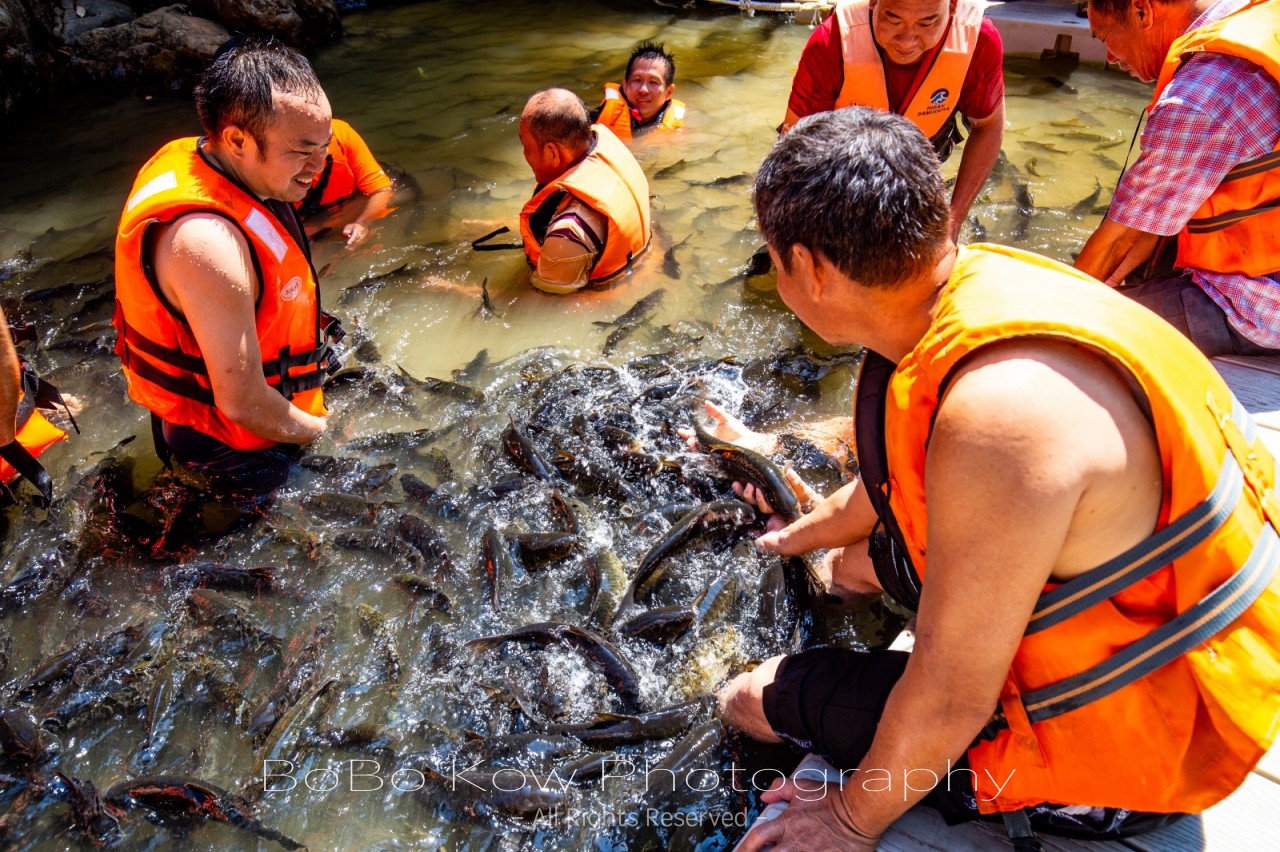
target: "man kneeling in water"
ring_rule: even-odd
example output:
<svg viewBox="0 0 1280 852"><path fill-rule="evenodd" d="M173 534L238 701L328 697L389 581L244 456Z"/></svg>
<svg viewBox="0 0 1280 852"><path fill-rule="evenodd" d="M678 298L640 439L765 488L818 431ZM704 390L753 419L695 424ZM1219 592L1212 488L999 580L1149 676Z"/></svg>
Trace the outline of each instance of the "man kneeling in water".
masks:
<svg viewBox="0 0 1280 852"><path fill-rule="evenodd" d="M542 291L557 294L571 293L588 285L600 286L625 273L648 248L651 237L648 183L637 160L608 128L591 124L581 99L565 89L548 89L531 96L521 116L519 133L525 158L539 184L520 214L520 230L526 255L534 268L531 284Z"/></svg>
<svg viewBox="0 0 1280 852"><path fill-rule="evenodd" d="M778 294L812 330L832 345L864 344L869 350L858 390L857 451L863 475L787 527L774 520L759 546L787 556L832 548L831 585L847 592L880 593L888 570L912 576L919 590L917 639L912 653L824 648L774 658L732 681L720 695L722 718L759 740L791 742L825 757L846 773L820 796L810 784L779 783L763 800L791 802L782 815L747 834L744 851L875 850L878 838L911 806L923 800L953 822L1003 816L1011 835L1029 837L1033 828L1097 838L1139 833L1211 806L1240 786L1280 729L1280 537L1274 461L1215 370L1187 339L1150 312L1069 267L1027 252L985 244L959 248L948 238L948 200L937 157L921 132L900 116L852 108L804 119L770 151L755 180L755 208L778 271ZM868 539L887 529L897 554L894 567L871 558Z"/></svg>
<svg viewBox="0 0 1280 852"><path fill-rule="evenodd" d="M342 332L321 307L308 242L293 204L304 198L325 161L332 130L330 105L306 58L279 43L248 41L223 53L207 68L196 91L196 105L206 136L170 141L140 170L120 221L116 243L117 345L133 400L151 411L157 451L166 462L171 457L211 476L214 487L238 493L267 493L282 485L288 473L290 451L317 438L327 428L321 382L339 365L330 345Z"/></svg>
<svg viewBox="0 0 1280 852"><path fill-rule="evenodd" d="M623 84L605 83L603 101L591 114L592 121L607 127L623 141L630 141L634 134L653 129L674 130L682 127L686 107L684 103L673 98L675 87L675 59L662 45L644 41L636 47L627 63Z"/></svg>

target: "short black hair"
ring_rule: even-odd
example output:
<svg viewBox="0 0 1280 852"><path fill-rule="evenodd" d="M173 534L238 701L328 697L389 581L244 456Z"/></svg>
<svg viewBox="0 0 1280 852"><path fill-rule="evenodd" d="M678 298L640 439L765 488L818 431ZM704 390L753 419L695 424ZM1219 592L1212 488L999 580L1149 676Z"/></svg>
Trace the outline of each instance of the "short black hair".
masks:
<svg viewBox="0 0 1280 852"><path fill-rule="evenodd" d="M662 61L665 65L665 85L670 86L674 83L676 70L674 56L666 51L664 43L654 43L650 41L645 41L636 46L629 59L624 74L624 82L629 80L635 61L643 59Z"/></svg>
<svg viewBox="0 0 1280 852"><path fill-rule="evenodd" d="M576 151L586 150L591 144L591 123L588 111L581 98L566 89L554 88L539 91L530 98L522 116L534 141L540 146L552 142L556 142Z"/></svg>
<svg viewBox="0 0 1280 852"><path fill-rule="evenodd" d="M891 287L922 272L939 260L948 236L949 204L939 161L931 144L916 126L902 116L861 107L852 107L806 117L774 145L759 169L754 184L754 203L761 233L789 271L792 247L798 243L826 258L851 279L864 286Z"/></svg>
<svg viewBox="0 0 1280 852"><path fill-rule="evenodd" d="M273 118L275 93L289 93L311 98L322 94L321 85L307 59L293 49L276 40L236 37L224 44L202 76L194 92L197 111L206 136L213 140L228 126L236 126L253 138L261 150L265 148L265 132Z"/></svg>

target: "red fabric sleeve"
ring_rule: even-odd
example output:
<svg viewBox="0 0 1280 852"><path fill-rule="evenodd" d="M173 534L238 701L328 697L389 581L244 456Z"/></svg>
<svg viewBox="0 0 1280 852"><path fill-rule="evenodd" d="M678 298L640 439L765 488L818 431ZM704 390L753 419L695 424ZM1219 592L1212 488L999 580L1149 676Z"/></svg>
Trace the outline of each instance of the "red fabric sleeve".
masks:
<svg viewBox="0 0 1280 852"><path fill-rule="evenodd" d="M832 14L814 29L802 53L794 79L788 106L791 111L800 117L833 110L843 82L843 65L841 43L836 23L836 15Z"/></svg>
<svg viewBox="0 0 1280 852"><path fill-rule="evenodd" d="M981 27L975 52L966 75L957 107L959 112L970 119L982 119L991 115L1004 97L1005 88L1002 68L1003 56L1003 44L999 33L992 20L984 18Z"/></svg>
<svg viewBox="0 0 1280 852"><path fill-rule="evenodd" d="M392 185L392 181L385 173L368 146L355 130L348 125L344 127L337 122L333 123L335 139L341 146L355 178L356 188L359 192L369 195Z"/></svg>

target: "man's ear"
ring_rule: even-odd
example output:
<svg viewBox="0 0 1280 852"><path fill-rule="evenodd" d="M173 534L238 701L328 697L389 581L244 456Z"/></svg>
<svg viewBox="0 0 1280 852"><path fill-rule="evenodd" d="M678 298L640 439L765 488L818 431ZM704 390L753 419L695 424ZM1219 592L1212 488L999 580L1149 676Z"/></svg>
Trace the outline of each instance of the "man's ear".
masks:
<svg viewBox="0 0 1280 852"><path fill-rule="evenodd" d="M223 129L220 135L223 146L229 151L237 156L246 156L251 153L249 149L252 143L250 136L237 126L231 125Z"/></svg>
<svg viewBox="0 0 1280 852"><path fill-rule="evenodd" d="M674 83L673 83L667 87L666 95L665 99L669 100L673 97L676 87Z"/></svg>
<svg viewBox="0 0 1280 852"><path fill-rule="evenodd" d="M1155 23L1155 19L1152 0L1133 0L1133 12L1137 20L1139 29L1146 30L1151 29Z"/></svg>
<svg viewBox="0 0 1280 852"><path fill-rule="evenodd" d="M827 260L801 243L795 243L791 248L791 258L790 275L794 281L803 282L801 286L808 291L809 298L815 303L821 295L828 282Z"/></svg>

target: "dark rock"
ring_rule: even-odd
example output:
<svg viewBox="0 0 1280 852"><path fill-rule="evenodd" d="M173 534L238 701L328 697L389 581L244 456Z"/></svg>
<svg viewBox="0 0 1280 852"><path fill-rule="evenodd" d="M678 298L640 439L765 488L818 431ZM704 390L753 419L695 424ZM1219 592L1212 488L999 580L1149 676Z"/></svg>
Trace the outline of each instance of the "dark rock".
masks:
<svg viewBox="0 0 1280 852"><path fill-rule="evenodd" d="M92 79L125 83L147 87L179 89L192 85L214 53L230 36L222 24L187 15L182 6L175 5L158 9L125 24L95 29L80 35L76 43L72 64L79 72Z"/></svg>
<svg viewBox="0 0 1280 852"><path fill-rule="evenodd" d="M111 27L134 20L137 16L133 8L118 0L61 0L61 6L54 10L55 16L60 16L60 22L54 26L53 35L67 45L73 45L82 34L98 28Z"/></svg>
<svg viewBox="0 0 1280 852"><path fill-rule="evenodd" d="M337 8L332 0L210 0L219 18L231 29L244 32L272 35L295 47L307 49L342 38L342 29Z"/></svg>

